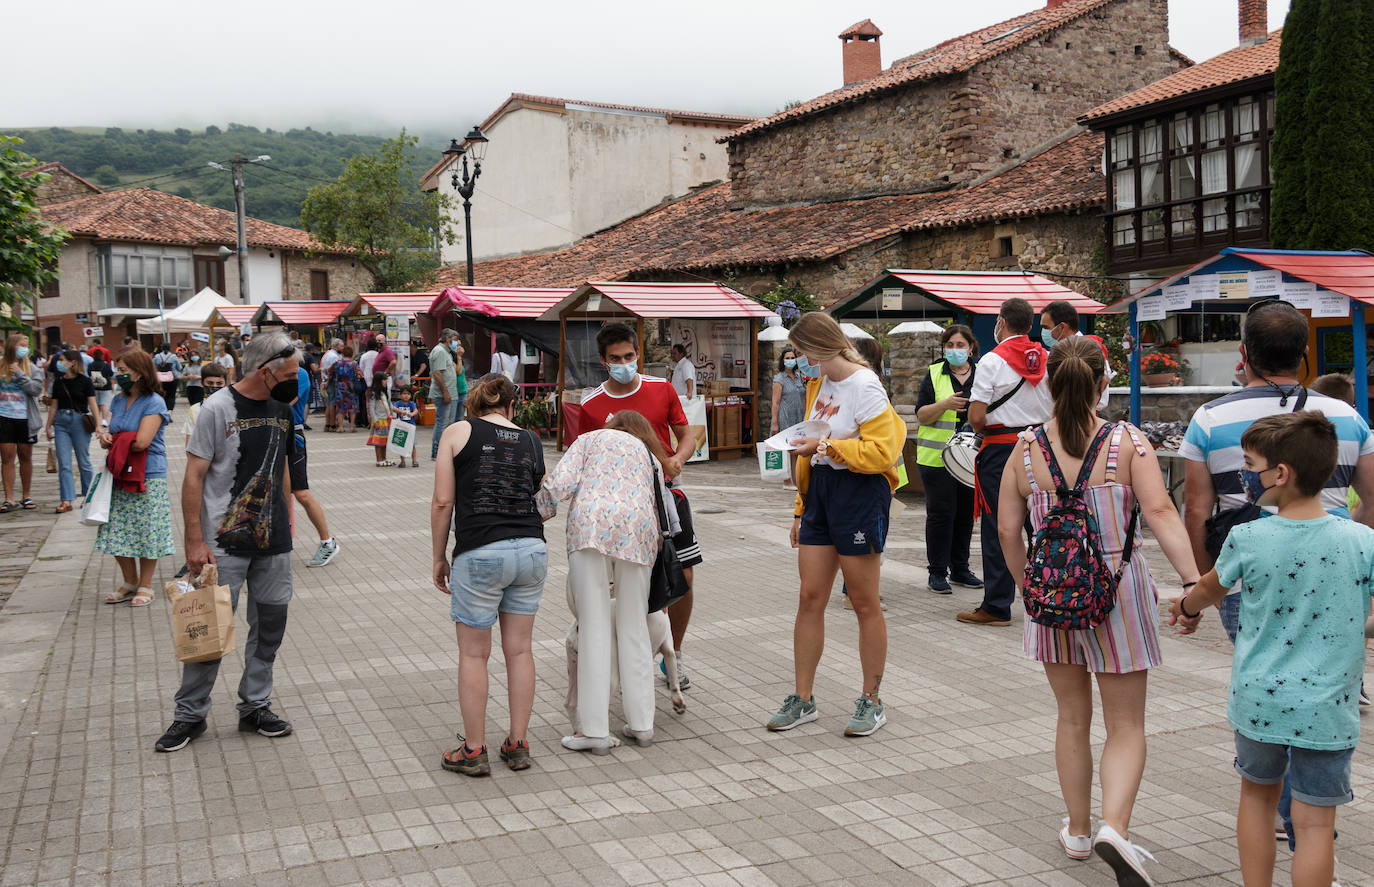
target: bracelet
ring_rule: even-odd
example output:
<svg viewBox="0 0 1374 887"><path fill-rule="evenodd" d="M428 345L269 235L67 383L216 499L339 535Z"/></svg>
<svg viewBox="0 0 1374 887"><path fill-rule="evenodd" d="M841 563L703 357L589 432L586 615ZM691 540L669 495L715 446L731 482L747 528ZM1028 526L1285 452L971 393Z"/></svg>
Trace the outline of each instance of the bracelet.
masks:
<svg viewBox="0 0 1374 887"><path fill-rule="evenodd" d="M1180 588L1186 589L1190 588L1198 584L1199 579L1194 581L1182 584Z"/></svg>
<svg viewBox="0 0 1374 887"><path fill-rule="evenodd" d="M1200 611L1192 614L1188 613L1184 604L1188 596L1186 594L1184 597L1179 599L1178 603L1180 612L1185 618L1192 619L1197 618L1201 615Z"/></svg>

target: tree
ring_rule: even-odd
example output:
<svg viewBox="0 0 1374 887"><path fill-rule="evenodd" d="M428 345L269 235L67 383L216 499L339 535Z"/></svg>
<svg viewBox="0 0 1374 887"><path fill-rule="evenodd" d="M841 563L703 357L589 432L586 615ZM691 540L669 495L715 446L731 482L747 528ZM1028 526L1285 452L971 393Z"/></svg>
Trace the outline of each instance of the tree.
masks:
<svg viewBox="0 0 1374 887"><path fill-rule="evenodd" d="M330 248L348 250L374 277L376 289L381 292L405 291L430 284L440 261L435 238L454 243L454 235L440 222L448 199L419 190L418 181L421 171L412 150L419 140L402 130L396 139L386 141L375 153L358 155L348 160L337 182L311 188L301 209L301 226Z"/></svg>
<svg viewBox="0 0 1374 887"><path fill-rule="evenodd" d="M47 282L56 278L61 245L69 237L65 231L47 227L41 220L36 199L36 187L50 177L42 173L23 174L39 165L35 159L19 151L20 139L0 136L0 329L29 329L22 319L23 311L33 309L36 292Z"/></svg>
<svg viewBox="0 0 1374 887"><path fill-rule="evenodd" d="M120 181L120 177L116 169L111 164L103 164L94 171L93 177L98 184L110 186L117 185Z"/></svg>
<svg viewBox="0 0 1374 887"><path fill-rule="evenodd" d="M1272 148L1274 175L1270 229L1274 246L1292 249L1333 249L1360 248L1374 251L1374 217L1368 209L1374 202L1374 58L1370 42L1374 37L1374 0L1293 0L1286 18L1276 78L1275 136Z"/></svg>

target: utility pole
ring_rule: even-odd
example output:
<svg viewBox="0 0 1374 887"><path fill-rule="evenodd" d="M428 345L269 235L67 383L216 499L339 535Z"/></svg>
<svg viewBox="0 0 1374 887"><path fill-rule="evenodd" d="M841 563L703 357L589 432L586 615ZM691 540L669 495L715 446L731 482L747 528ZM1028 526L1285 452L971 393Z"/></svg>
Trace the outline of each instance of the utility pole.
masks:
<svg viewBox="0 0 1374 887"><path fill-rule="evenodd" d="M236 154L232 162L234 195L236 207L237 239L236 247L240 304L250 304L247 268L246 218L245 207L243 171L245 160L242 155Z"/></svg>

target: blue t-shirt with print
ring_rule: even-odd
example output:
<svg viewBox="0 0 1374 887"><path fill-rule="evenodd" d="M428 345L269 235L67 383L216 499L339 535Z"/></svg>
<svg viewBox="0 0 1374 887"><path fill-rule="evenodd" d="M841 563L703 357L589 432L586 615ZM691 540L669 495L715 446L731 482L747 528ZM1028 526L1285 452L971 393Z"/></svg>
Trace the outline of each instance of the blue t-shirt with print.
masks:
<svg viewBox="0 0 1374 887"><path fill-rule="evenodd" d="M137 432L143 418L153 415L161 415L162 423L148 449L145 478L165 478L167 474L167 464L164 437L164 429L171 419L164 400L160 394L144 394L131 402L128 395L121 393L114 398L110 406L111 413L109 429L110 434L127 431Z"/></svg>
<svg viewBox="0 0 1374 887"><path fill-rule="evenodd" d="M1338 750L1356 747L1359 735L1358 697L1365 664L1364 633L1374 579L1374 529L1336 516L1300 521L1274 516L1233 527L1217 559L1216 569L1222 585L1243 584L1227 715L1233 728L1251 740L1321 750Z"/></svg>

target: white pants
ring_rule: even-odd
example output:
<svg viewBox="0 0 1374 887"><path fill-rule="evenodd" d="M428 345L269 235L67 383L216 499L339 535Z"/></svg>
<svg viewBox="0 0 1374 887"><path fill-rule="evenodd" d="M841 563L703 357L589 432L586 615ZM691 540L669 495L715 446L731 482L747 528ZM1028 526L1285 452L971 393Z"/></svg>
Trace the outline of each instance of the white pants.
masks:
<svg viewBox="0 0 1374 887"><path fill-rule="evenodd" d="M581 549L568 554L568 578L571 602L578 625L577 715L583 735L596 738L610 736L609 715L612 649L618 649L618 666L623 708L628 726L637 731L652 730L655 711L653 661L647 624L647 601L651 567L608 556L593 549ZM616 598L610 598L609 585L615 580ZM615 637L612 636L613 608Z"/></svg>

